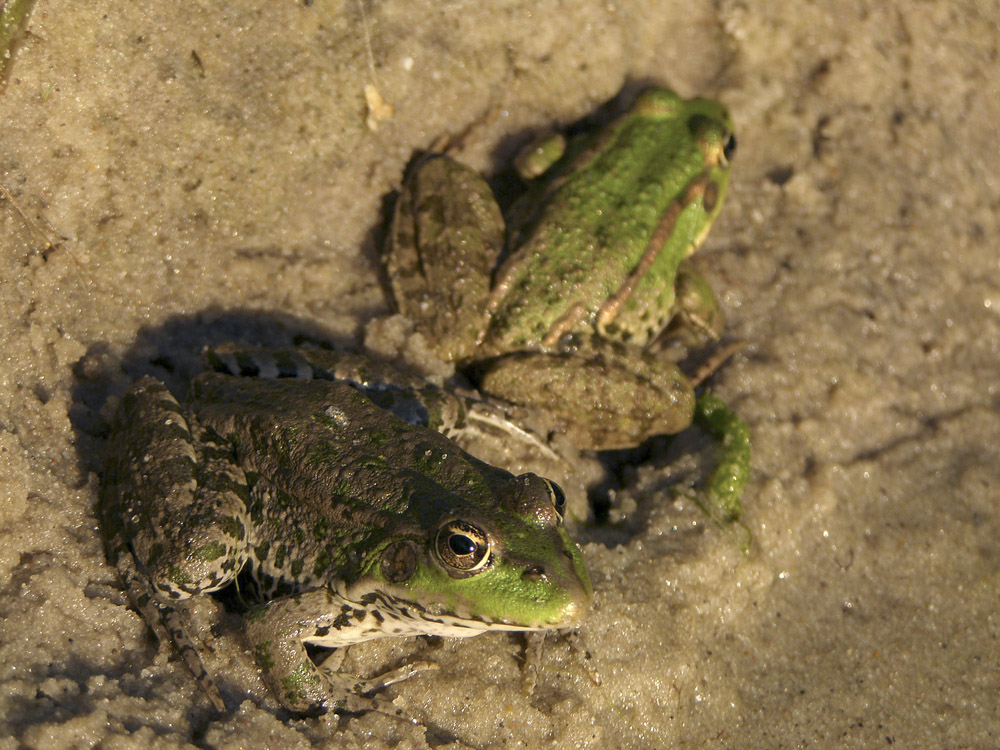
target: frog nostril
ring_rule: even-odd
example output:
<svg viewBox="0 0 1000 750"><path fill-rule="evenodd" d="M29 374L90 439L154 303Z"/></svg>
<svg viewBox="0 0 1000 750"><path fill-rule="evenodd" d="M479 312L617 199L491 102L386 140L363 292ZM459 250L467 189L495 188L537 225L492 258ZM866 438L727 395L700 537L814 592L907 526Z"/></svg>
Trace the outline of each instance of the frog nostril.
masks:
<svg viewBox="0 0 1000 750"><path fill-rule="evenodd" d="M536 582L547 581L548 577L546 570L543 565L534 565L527 567L521 577L525 580Z"/></svg>

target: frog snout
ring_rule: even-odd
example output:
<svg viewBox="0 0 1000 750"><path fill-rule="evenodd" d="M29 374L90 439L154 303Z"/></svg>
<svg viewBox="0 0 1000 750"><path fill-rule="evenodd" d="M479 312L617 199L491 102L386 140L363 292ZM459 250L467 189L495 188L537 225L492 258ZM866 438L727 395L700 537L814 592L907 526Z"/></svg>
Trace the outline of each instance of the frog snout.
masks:
<svg viewBox="0 0 1000 750"><path fill-rule="evenodd" d="M522 581L527 583L542 584L551 589L552 598L549 603L556 605L554 609L550 609L544 619L549 627L562 627L572 625L580 621L590 608L592 596L592 590L589 579L584 572L584 579L567 570L560 570L558 565L552 566L537 561L525 566L521 576Z"/></svg>
<svg viewBox="0 0 1000 750"><path fill-rule="evenodd" d="M590 608L592 596L590 588L581 585L570 589L569 594L569 598L562 608L560 622L561 626L571 626L581 621Z"/></svg>

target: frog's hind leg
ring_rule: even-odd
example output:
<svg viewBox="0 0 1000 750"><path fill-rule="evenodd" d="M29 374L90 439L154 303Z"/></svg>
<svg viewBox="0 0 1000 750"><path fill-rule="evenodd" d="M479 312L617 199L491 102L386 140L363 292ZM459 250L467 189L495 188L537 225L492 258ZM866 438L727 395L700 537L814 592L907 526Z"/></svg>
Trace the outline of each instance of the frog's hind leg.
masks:
<svg viewBox="0 0 1000 750"><path fill-rule="evenodd" d="M413 322L439 356L447 360L465 359L473 354L485 320L484 313L490 291L490 272L496 264L504 245L504 224L500 210L489 186L479 173L446 156L428 155L411 164L400 191L384 256L386 274L399 311Z"/></svg>
<svg viewBox="0 0 1000 750"><path fill-rule="evenodd" d="M180 613L169 602L224 587L245 563L248 553L243 521L246 511L244 473L232 462L231 449L186 420L179 404L160 381L146 377L134 385L122 399L109 442L109 460L105 469L99 512L108 543L109 558L120 569L129 597L159 638L168 635L200 682L207 676L194 640L186 634ZM205 688L216 708L224 707L215 685Z"/></svg>
<svg viewBox="0 0 1000 750"><path fill-rule="evenodd" d="M523 447L525 452L534 452L555 463L561 463L565 460L549 446L545 438L521 423L520 419L508 413L509 409L466 394L445 390L409 372L355 353L317 348L295 347L256 347L230 343L224 343L205 350L204 357L207 366L216 371L244 377L318 379L349 383L378 405L408 423L435 429L473 453L469 446L486 434Z"/></svg>
<svg viewBox="0 0 1000 750"><path fill-rule="evenodd" d="M483 392L509 401L523 408L539 410L554 416L557 428L565 432L575 445L583 449L600 450L632 447L655 434L673 434L690 426L695 403L694 392L687 378L675 363L636 347L613 343L594 337L573 335L560 342L561 350L555 353L525 351L499 357L478 363L472 372Z"/></svg>
<svg viewBox="0 0 1000 750"><path fill-rule="evenodd" d="M246 477L235 463L231 447L186 419L178 403L162 383L153 378L143 378L123 396L109 443L110 460L106 470L103 510L105 528L115 529L130 547L142 571L148 575L159 594L171 600L216 590L230 582L247 559L246 517Z"/></svg>

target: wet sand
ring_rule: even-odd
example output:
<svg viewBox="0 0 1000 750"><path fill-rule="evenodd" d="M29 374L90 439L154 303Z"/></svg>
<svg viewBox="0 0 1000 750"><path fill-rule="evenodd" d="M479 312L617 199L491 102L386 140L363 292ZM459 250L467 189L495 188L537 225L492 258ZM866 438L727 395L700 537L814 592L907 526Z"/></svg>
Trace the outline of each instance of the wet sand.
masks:
<svg viewBox="0 0 1000 750"><path fill-rule="evenodd" d="M38 1L0 103L0 183L18 202L0 198L0 608L0 747L209 747L824 747L989 748L999 744L1000 430L997 384L1000 364L998 9L975 3L771 4L755 0L699 10L680 3L449 4L387 1L366 9L368 34L357 3L272 4L250 12L222 4L133 6ZM210 598L192 612L231 712L216 717L181 662L155 644L104 560L93 511L108 419L129 381L152 372L180 391L204 344L232 339L286 343L298 335L416 361L423 345L391 313L379 282L376 247L385 205L413 154L446 133L458 137L458 156L492 176L530 136L573 121L651 82L724 101L734 114L739 142L727 206L697 258L725 306L731 336L750 343L712 382L752 428L755 461L744 504L755 544L747 557L668 490L670 455L656 452L624 474L612 525L578 530L597 593L577 641L496 634L464 641L415 638L375 642L351 649L347 665L367 674L426 658L442 668L386 691L422 728L374 715L284 721L240 645L234 621ZM371 125L363 93L370 84L395 108Z"/></svg>

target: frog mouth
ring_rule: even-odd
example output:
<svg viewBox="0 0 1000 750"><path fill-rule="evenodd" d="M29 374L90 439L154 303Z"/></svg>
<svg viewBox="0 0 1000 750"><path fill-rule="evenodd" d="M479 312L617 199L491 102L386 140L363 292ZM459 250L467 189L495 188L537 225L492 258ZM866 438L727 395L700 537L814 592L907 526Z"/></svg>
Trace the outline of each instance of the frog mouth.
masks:
<svg viewBox="0 0 1000 750"><path fill-rule="evenodd" d="M364 609L380 625L379 629L387 635L411 635L424 634L457 637L471 637L487 631L501 630L506 631L519 631L539 629L547 626L534 626L508 623L478 615L459 607L449 608L446 612L443 605L437 604L425 606L380 588L364 594L357 599L358 609Z"/></svg>

